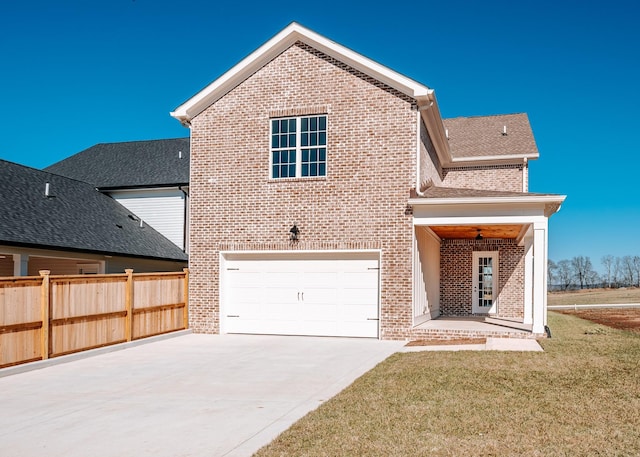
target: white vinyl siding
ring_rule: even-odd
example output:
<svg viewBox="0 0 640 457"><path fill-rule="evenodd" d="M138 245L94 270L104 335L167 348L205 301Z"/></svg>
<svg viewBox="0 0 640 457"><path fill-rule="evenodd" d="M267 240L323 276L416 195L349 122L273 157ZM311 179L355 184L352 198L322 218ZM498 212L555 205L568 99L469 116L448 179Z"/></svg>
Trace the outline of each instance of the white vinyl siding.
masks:
<svg viewBox="0 0 640 457"><path fill-rule="evenodd" d="M149 225L179 247L184 250L185 204L185 195L180 189L145 189L147 190L115 191L109 193L112 197L139 218L143 220L145 225Z"/></svg>
<svg viewBox="0 0 640 457"><path fill-rule="evenodd" d="M89 271L81 271L91 268L94 274L104 273L104 261L91 261L87 259L72 259L66 258L44 257L29 256L28 275L33 276L39 276L39 270L49 270L51 275L72 275L83 274Z"/></svg>

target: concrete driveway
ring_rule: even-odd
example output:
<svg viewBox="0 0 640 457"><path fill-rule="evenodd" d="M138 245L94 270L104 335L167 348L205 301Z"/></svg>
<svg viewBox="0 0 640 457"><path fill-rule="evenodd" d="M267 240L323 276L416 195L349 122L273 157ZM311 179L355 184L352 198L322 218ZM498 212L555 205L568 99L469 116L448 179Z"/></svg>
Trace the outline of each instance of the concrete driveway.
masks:
<svg viewBox="0 0 640 457"><path fill-rule="evenodd" d="M375 365L402 347L404 343L363 339L228 335L197 335L189 334L27 372L0 378L0 455L28 457L45 455L49 457L154 456L249 456L290 426L295 421L333 396Z"/></svg>

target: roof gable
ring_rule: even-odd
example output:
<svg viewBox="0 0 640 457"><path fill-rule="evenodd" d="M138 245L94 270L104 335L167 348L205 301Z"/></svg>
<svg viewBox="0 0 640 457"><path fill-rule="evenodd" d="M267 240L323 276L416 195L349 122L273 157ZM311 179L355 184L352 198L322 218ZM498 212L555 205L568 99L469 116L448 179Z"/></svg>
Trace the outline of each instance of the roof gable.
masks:
<svg viewBox="0 0 640 457"><path fill-rule="evenodd" d="M298 41L302 42L358 70L415 99L433 100L433 90L320 35L294 22L287 27L220 77L173 111L171 115L186 125L196 116L288 48Z"/></svg>
<svg viewBox="0 0 640 457"><path fill-rule="evenodd" d="M144 187L161 187L183 185L189 184L189 172L190 142L189 138L170 139L97 144L70 157L45 168L46 171L89 183L101 189Z"/></svg>
<svg viewBox="0 0 640 457"><path fill-rule="evenodd" d="M184 261L188 257L177 246L149 226L140 227L139 219L118 202L96 190L94 185L9 162L0 160L0 244L4 244L76 251ZM49 197L45 195L46 182L48 183Z"/></svg>

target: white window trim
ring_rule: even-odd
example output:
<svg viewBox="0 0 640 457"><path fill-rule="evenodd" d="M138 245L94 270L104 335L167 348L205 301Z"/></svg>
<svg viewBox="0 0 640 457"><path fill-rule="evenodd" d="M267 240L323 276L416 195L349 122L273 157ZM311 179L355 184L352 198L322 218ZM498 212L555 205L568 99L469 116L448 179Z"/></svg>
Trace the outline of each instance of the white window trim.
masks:
<svg viewBox="0 0 640 457"><path fill-rule="evenodd" d="M329 120L326 113L320 114L309 114L297 116L289 116L273 117L269 118L269 166L268 175L270 180L275 182L287 180L293 180L326 179L328 172L328 156L325 156L325 174L314 176L302 176L302 148L301 143L302 133L301 131L303 118L320 117L325 116L325 131L326 137L324 145L316 145L317 148L324 147L327 151L329 125L328 124ZM274 148L272 147L273 135L273 120L279 121L285 119L296 119L296 137L295 154L296 152L295 176L291 177L274 177L273 172L273 156ZM276 148L280 150L287 148ZM310 146L305 147L310 149Z"/></svg>

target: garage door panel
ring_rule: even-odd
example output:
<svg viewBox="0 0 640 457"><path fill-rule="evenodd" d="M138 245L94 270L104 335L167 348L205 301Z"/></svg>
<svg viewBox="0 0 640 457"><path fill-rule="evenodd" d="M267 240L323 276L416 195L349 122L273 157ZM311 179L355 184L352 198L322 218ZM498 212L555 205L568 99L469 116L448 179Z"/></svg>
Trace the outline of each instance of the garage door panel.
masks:
<svg viewBox="0 0 640 457"><path fill-rule="evenodd" d="M353 289L349 288L341 290L341 295L342 303L346 305L365 305L369 306L373 303L377 304L378 298L378 289Z"/></svg>
<svg viewBox="0 0 640 457"><path fill-rule="evenodd" d="M262 278L263 274L259 272L251 272L229 271L227 274L227 283L228 287L232 288L243 287L243 288L248 286L252 288L261 287L263 282Z"/></svg>
<svg viewBox="0 0 640 457"><path fill-rule="evenodd" d="M338 300L338 295L336 290L327 288L325 289L316 288L312 289L305 288L301 294L301 298L304 304L304 305L321 304L335 304Z"/></svg>
<svg viewBox="0 0 640 457"><path fill-rule="evenodd" d="M270 304L279 304L283 303L292 304L296 304L298 301L297 297L298 295L298 289L294 287L285 288L281 287L268 287L263 290L263 294L261 298L265 303Z"/></svg>
<svg viewBox="0 0 640 457"><path fill-rule="evenodd" d="M337 278L337 272L317 271L305 271L302 277L302 285L305 287L327 287L336 282Z"/></svg>
<svg viewBox="0 0 640 457"><path fill-rule="evenodd" d="M373 337L378 335L378 311L379 289L378 260L368 259L355 259L352 252L349 259L310 259L262 260L254 258L250 260L235 259L227 263L227 276L224 282L225 291L221 294L224 298L225 330L230 333L245 333Z"/></svg>
<svg viewBox="0 0 640 457"><path fill-rule="evenodd" d="M337 317L339 321L352 322L376 322L371 320L378 318L377 314L371 314L371 307L366 305L350 305L348 306L341 306L338 312L338 316Z"/></svg>
<svg viewBox="0 0 640 457"><path fill-rule="evenodd" d="M374 270L372 271L348 271L344 272L341 278L342 283L351 287L354 288L364 287L365 288L371 287L371 283L377 283L378 271Z"/></svg>
<svg viewBox="0 0 640 457"><path fill-rule="evenodd" d="M298 272L292 271L275 271L277 272L270 271L266 271L264 275L265 284L271 287L290 287L296 284L299 279L298 276Z"/></svg>
<svg viewBox="0 0 640 457"><path fill-rule="evenodd" d="M301 310L300 316L300 320L329 322L337 322L338 316L337 305L333 304L313 305L305 304Z"/></svg>

